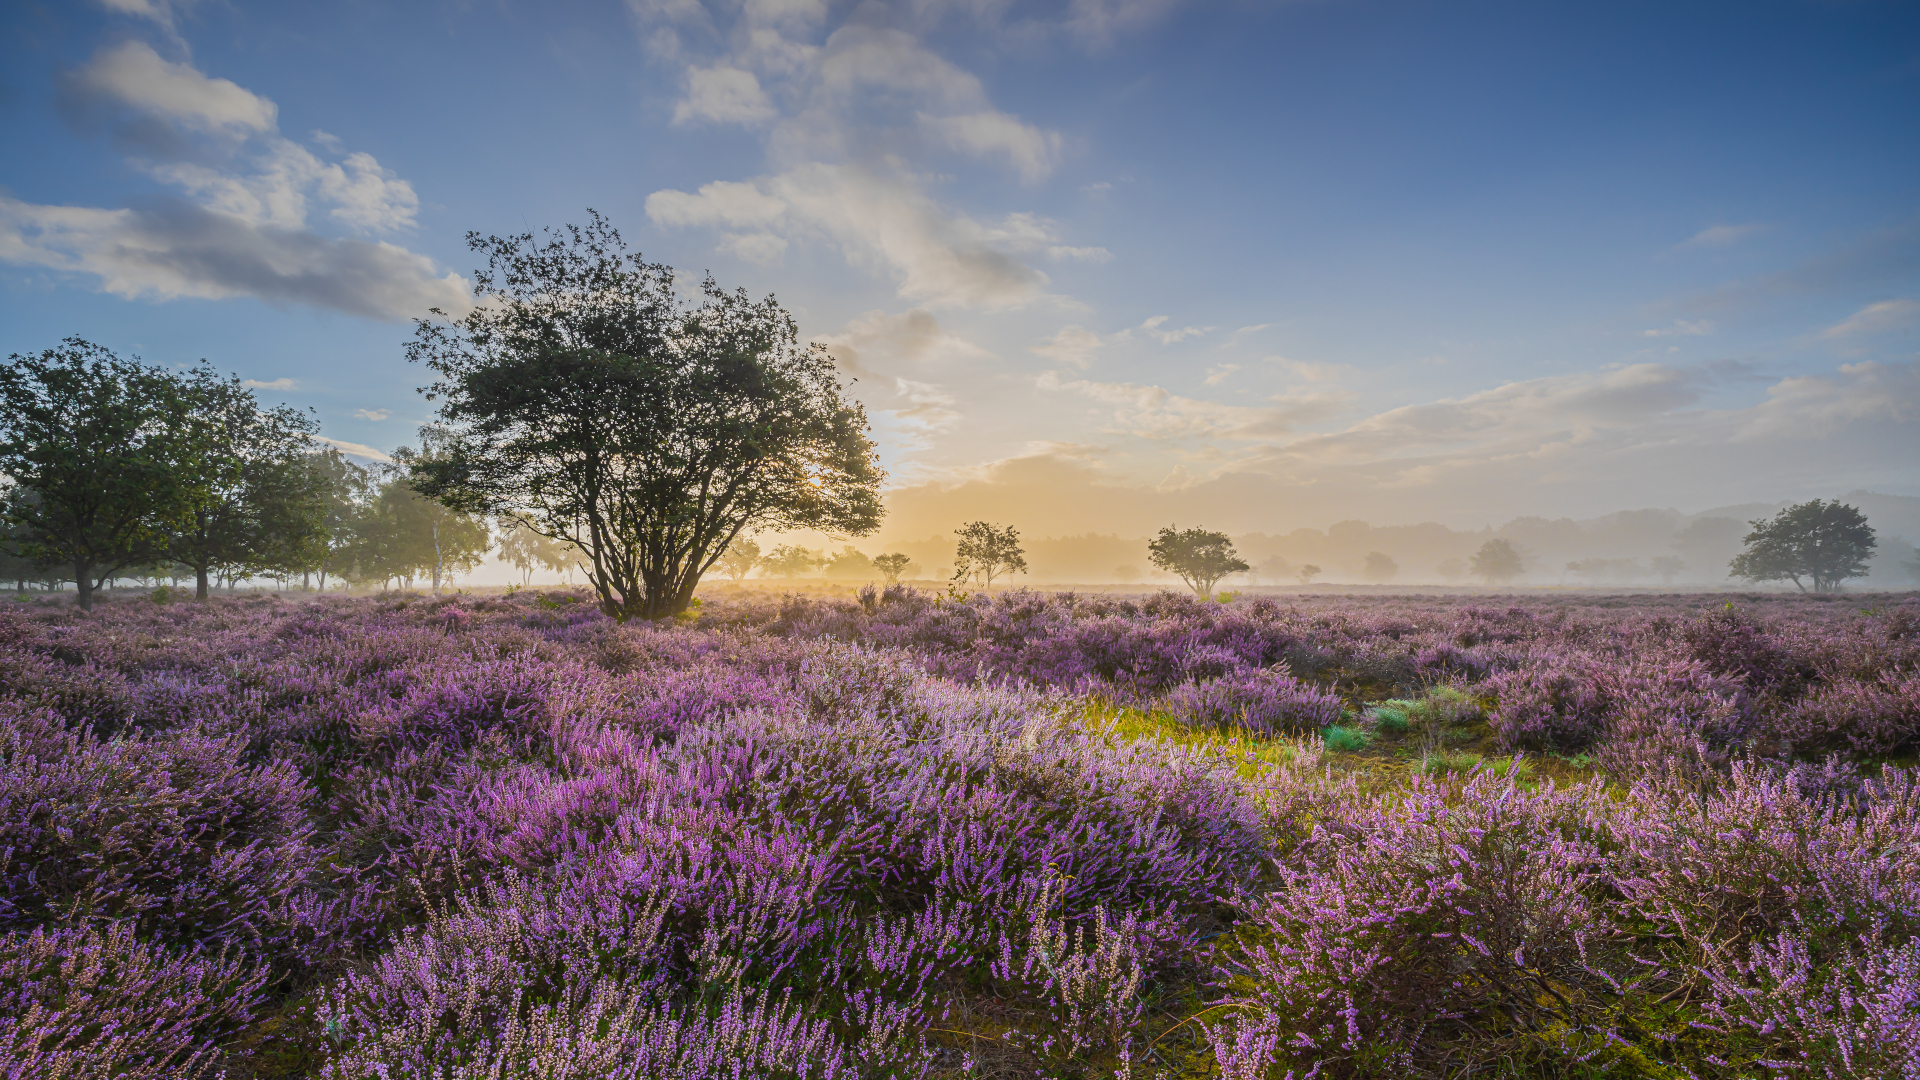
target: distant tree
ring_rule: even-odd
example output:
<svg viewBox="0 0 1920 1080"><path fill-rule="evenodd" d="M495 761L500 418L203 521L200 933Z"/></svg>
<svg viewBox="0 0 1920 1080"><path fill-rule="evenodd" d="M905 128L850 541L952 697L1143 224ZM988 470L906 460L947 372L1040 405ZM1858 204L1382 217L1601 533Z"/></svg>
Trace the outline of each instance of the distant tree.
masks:
<svg viewBox="0 0 1920 1080"><path fill-rule="evenodd" d="M1651 571L1658 576L1663 584L1670 584L1687 568L1684 560L1677 556L1656 556L1651 561Z"/></svg>
<svg viewBox="0 0 1920 1080"><path fill-rule="evenodd" d="M323 561L328 511L324 476L310 462L319 425L309 416L287 406L263 410L254 393L236 376L222 377L205 364L183 375L180 385L189 407L174 471L181 496L178 519L168 537L168 556L194 573L197 600L208 599L210 577L223 570L254 573L274 571L291 572Z"/></svg>
<svg viewBox="0 0 1920 1080"><path fill-rule="evenodd" d="M522 573L522 585L529 584L533 571L539 568L562 574L569 567L578 553L576 549L535 532L520 521L510 518L502 518L496 523L500 538L497 558L512 565Z"/></svg>
<svg viewBox="0 0 1920 1080"><path fill-rule="evenodd" d="M1129 584L1139 581L1142 573L1138 567L1131 565L1123 565L1115 568L1114 573L1115 579L1120 582Z"/></svg>
<svg viewBox="0 0 1920 1080"><path fill-rule="evenodd" d="M1180 577L1197 595L1208 599L1219 581L1232 574L1249 571L1252 567L1238 556L1229 537L1224 533L1194 528L1181 531L1170 526L1162 528L1148 546L1149 561L1156 567Z"/></svg>
<svg viewBox="0 0 1920 1080"><path fill-rule="evenodd" d="M1028 572L1017 532L1013 527L997 527L985 521L975 521L954 532L960 537L956 553L956 565L952 578L955 582L962 582L978 577L989 590L996 575Z"/></svg>
<svg viewBox="0 0 1920 1080"><path fill-rule="evenodd" d="M1443 560L1436 566L1436 570L1445 581L1456 581L1468 575L1470 569L1466 561L1457 557L1450 557Z"/></svg>
<svg viewBox="0 0 1920 1080"><path fill-rule="evenodd" d="M1366 554L1362 572L1363 577L1369 582L1384 583L1392 580L1398 573L1397 563L1389 556L1382 552L1374 551Z"/></svg>
<svg viewBox="0 0 1920 1080"><path fill-rule="evenodd" d="M1901 562L1902 567L1907 573L1912 581L1920 584L1920 554L1913 559Z"/></svg>
<svg viewBox="0 0 1920 1080"><path fill-rule="evenodd" d="M122 570L164 562L169 534L184 504L177 470L187 406L178 379L79 338L68 338L61 346L30 357L14 354L0 371L0 474L33 496L5 503L20 552L35 561L71 565L82 610L92 609L94 592Z"/></svg>
<svg viewBox="0 0 1920 1080"><path fill-rule="evenodd" d="M824 559L825 576L830 578L849 579L870 579L877 573L872 559L849 544L843 547L842 551Z"/></svg>
<svg viewBox="0 0 1920 1080"><path fill-rule="evenodd" d="M823 561L817 553L798 545L778 545L761 558L761 565L771 576L781 578L795 578L813 569Z"/></svg>
<svg viewBox="0 0 1920 1080"><path fill-rule="evenodd" d="M912 564L911 557L903 553L894 552L882 554L873 558L873 565L883 576L886 583L895 584Z"/></svg>
<svg viewBox="0 0 1920 1080"><path fill-rule="evenodd" d="M1280 584L1296 574L1296 568L1283 557L1275 554L1262 561L1252 572L1256 581L1263 579L1273 584Z"/></svg>
<svg viewBox="0 0 1920 1080"><path fill-rule="evenodd" d="M1300 566L1296 574L1297 578L1302 585L1312 584L1314 578L1323 572L1321 568L1311 563Z"/></svg>
<svg viewBox="0 0 1920 1080"><path fill-rule="evenodd" d="M1804 578L1812 583L1814 593L1834 593L1847 578L1865 576L1876 544L1875 531L1856 507L1816 499L1786 508L1770 520L1751 520L1752 531L1744 537L1745 550L1729 563L1731 575L1752 581L1792 580L1802 592L1808 591Z"/></svg>
<svg viewBox="0 0 1920 1080"><path fill-rule="evenodd" d="M756 541L748 537L736 537L714 564L737 584L760 563L762 552Z"/></svg>
<svg viewBox="0 0 1920 1080"><path fill-rule="evenodd" d="M1522 575L1524 568L1522 557L1509 541L1502 539L1495 539L1484 542L1471 560L1471 574L1489 584L1504 584Z"/></svg>
<svg viewBox="0 0 1920 1080"><path fill-rule="evenodd" d="M568 226L537 244L532 235L469 238L470 249L487 254L488 266L476 274L475 294L484 300L457 322L420 320L406 353L438 376L427 390L454 431L447 452L416 469L421 491L462 509L515 516L539 532L580 546L603 611L617 619L668 617L686 610L702 576L743 532L805 528L859 536L877 529L883 510L878 494L882 473L862 406L847 398L824 347L801 345L793 318L770 297L758 303L706 281L697 307L679 299L670 268L642 261L599 214L586 227Z"/></svg>

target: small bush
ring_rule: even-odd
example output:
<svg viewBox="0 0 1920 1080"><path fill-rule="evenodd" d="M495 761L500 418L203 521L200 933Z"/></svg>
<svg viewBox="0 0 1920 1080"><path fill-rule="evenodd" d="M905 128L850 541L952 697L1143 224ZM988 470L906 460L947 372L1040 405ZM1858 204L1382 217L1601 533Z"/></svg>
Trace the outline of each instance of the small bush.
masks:
<svg viewBox="0 0 1920 1080"><path fill-rule="evenodd" d="M1326 728L1322 734L1327 750L1339 752L1355 752L1366 749L1371 743L1372 737L1366 732L1358 728L1335 725Z"/></svg>

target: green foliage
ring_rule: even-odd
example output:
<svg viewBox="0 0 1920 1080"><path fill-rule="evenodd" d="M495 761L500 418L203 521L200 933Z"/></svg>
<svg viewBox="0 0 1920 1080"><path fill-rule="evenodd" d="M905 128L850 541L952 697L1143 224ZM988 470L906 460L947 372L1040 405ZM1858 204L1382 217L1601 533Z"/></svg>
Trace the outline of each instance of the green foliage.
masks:
<svg viewBox="0 0 1920 1080"><path fill-rule="evenodd" d="M856 535L872 532L883 513L877 490L883 478L862 406L845 398L832 361L819 346L802 346L793 319L770 297L758 303L706 280L697 306L679 299L669 267L644 262L596 212L588 224L534 236L469 237L470 248L488 256L474 289L484 301L458 321L420 320L406 354L436 373L428 392L453 430L444 450L413 465L420 491L461 510L512 515L580 548L603 610L616 619L663 618L686 609L702 576L745 531L807 529Z"/></svg>
<svg viewBox="0 0 1920 1080"><path fill-rule="evenodd" d="M1523 558L1508 540L1495 539L1484 542L1471 559L1471 574L1490 585L1504 584L1524 574Z"/></svg>
<svg viewBox="0 0 1920 1080"><path fill-rule="evenodd" d="M189 406L173 472L182 502L167 541L167 557L195 572L197 600L207 599L210 575L313 569L325 562L328 511L327 470L310 464L318 426L311 418L287 406L265 410L235 375L223 379L204 364L181 379L180 388Z"/></svg>
<svg viewBox="0 0 1920 1080"><path fill-rule="evenodd" d="M1338 752L1355 752L1366 749L1371 743L1372 736L1359 728L1336 725L1324 729L1323 738L1327 750Z"/></svg>
<svg viewBox="0 0 1920 1080"><path fill-rule="evenodd" d="M155 564L165 558L169 535L185 504L178 470L189 403L178 381L165 373L78 338L34 356L12 355L0 373L0 472L27 494L6 502L7 519L17 530L14 542L17 552L38 562L72 564L81 608L91 610L94 590L123 568Z"/></svg>
<svg viewBox="0 0 1920 1080"><path fill-rule="evenodd" d="M1743 538L1747 548L1729 563L1730 575L1752 581L1792 580L1802 593L1808 591L1804 578L1811 582L1815 593L1837 592L1843 580L1868 574L1868 563L1877 544L1874 530L1856 507L1816 499L1784 509L1772 519L1751 521L1752 530Z"/></svg>
<svg viewBox="0 0 1920 1080"><path fill-rule="evenodd" d="M1017 531L1012 526L999 527L984 521L976 521L954 531L960 537L956 552L956 566L952 580L958 584L977 578L989 589L997 575L1028 572Z"/></svg>
<svg viewBox="0 0 1920 1080"><path fill-rule="evenodd" d="M1170 526L1162 528L1148 546L1149 560L1154 566L1178 576L1199 596L1208 598L1220 580L1232 574L1248 572L1252 567L1238 556L1230 539L1224 533L1192 528L1182 531Z"/></svg>

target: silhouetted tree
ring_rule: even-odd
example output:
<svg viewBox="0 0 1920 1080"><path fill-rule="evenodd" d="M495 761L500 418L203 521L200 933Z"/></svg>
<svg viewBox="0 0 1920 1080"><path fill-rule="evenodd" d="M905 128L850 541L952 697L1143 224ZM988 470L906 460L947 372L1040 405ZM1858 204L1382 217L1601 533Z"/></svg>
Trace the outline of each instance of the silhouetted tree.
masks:
<svg viewBox="0 0 1920 1080"><path fill-rule="evenodd" d="M1248 571L1251 566L1238 557L1230 538L1224 533L1192 528L1182 531L1170 526L1162 528L1148 546L1149 560L1154 566L1179 576L1198 596L1209 598L1218 582L1229 575Z"/></svg>
<svg viewBox="0 0 1920 1080"><path fill-rule="evenodd" d="M1678 556L1656 556L1651 561L1652 572L1660 578L1663 584L1671 584L1686 568L1686 562Z"/></svg>
<svg viewBox="0 0 1920 1080"><path fill-rule="evenodd" d="M760 563L762 552L757 542L750 537L737 537L727 548L715 565L737 584Z"/></svg>
<svg viewBox="0 0 1920 1080"><path fill-rule="evenodd" d="M1028 571L1017 531L1012 527L997 527L985 521L975 521L954 532L960 537L956 551L956 567L951 579L957 583L978 577L989 590L996 576Z"/></svg>
<svg viewBox="0 0 1920 1080"><path fill-rule="evenodd" d="M1297 578L1302 585L1312 584L1314 578L1324 571L1316 565L1310 563L1301 565L1297 572Z"/></svg>
<svg viewBox="0 0 1920 1080"><path fill-rule="evenodd" d="M760 564L772 577L793 578L805 573L819 565L821 561L819 554L798 545L779 545L760 558Z"/></svg>
<svg viewBox="0 0 1920 1080"><path fill-rule="evenodd" d="M903 553L883 553L873 558L873 565L883 576L887 584L897 583L902 575L912 565L911 557Z"/></svg>
<svg viewBox="0 0 1920 1080"><path fill-rule="evenodd" d="M1494 539L1484 542L1471 559L1471 573L1488 584L1504 584L1524 574L1524 564L1520 554L1508 540Z"/></svg>
<svg viewBox="0 0 1920 1080"><path fill-rule="evenodd" d="M500 535L498 558L522 571L523 585L530 583L531 574L537 568L559 573L566 571L579 555L578 549L566 544L538 534L517 519L503 518L497 523Z"/></svg>
<svg viewBox="0 0 1920 1080"><path fill-rule="evenodd" d="M1752 581L1792 580L1803 593L1809 590L1802 578L1810 580L1816 593L1834 593L1847 578L1865 576L1876 544L1874 530L1856 507L1816 499L1786 508L1770 520L1751 520L1752 531L1745 536L1746 549L1728 564L1732 575Z"/></svg>
<svg viewBox="0 0 1920 1080"><path fill-rule="evenodd" d="M883 512L877 490L883 477L861 405L845 398L831 359L819 346L802 346L793 319L771 297L758 303L706 281L697 307L678 299L671 269L629 253L617 231L595 212L585 227L568 226L537 244L532 235L469 238L469 246L487 255L487 268L476 272L475 294L484 301L456 323L420 320L406 353L438 377L427 391L454 432L446 451L415 469L421 490L458 508L514 516L542 534L579 545L604 611L615 619L667 617L687 608L700 578L742 532L806 528L861 536L876 528Z"/></svg>
<svg viewBox="0 0 1920 1080"><path fill-rule="evenodd" d="M170 533L184 505L179 470L187 405L178 380L155 368L120 358L107 348L70 337L61 346L30 357L14 354L0 371L0 473L34 497L6 501L6 514L19 531L15 543L22 554L37 561L72 565L80 608L91 611L95 590L122 570L164 562Z"/></svg>
<svg viewBox="0 0 1920 1080"><path fill-rule="evenodd" d="M842 551L826 558L824 564L825 577L848 579L864 578L869 579L877 572L872 559L849 544L843 547Z"/></svg>

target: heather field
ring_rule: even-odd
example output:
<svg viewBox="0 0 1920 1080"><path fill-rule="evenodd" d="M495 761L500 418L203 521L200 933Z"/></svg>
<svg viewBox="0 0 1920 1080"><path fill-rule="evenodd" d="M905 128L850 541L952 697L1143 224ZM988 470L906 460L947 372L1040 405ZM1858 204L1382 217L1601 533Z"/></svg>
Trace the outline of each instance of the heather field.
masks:
<svg viewBox="0 0 1920 1080"><path fill-rule="evenodd" d="M194 604L118 598L85 615L51 597L0 610L0 1063L5 1077L845 1077L1920 1077L1920 600L1909 596L1372 597L947 596L896 588L848 599L732 596L664 626L613 623L580 593L337 599L257 595Z"/></svg>

